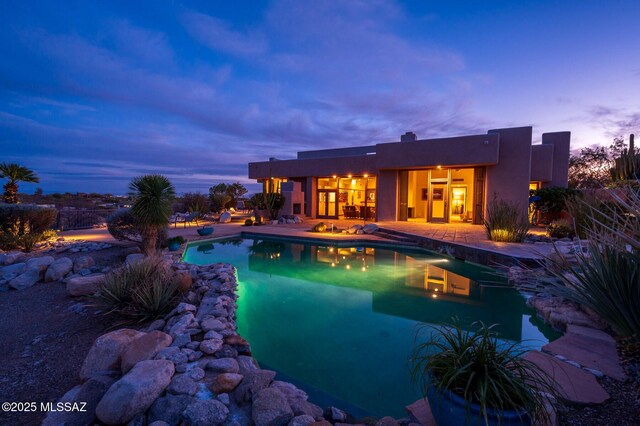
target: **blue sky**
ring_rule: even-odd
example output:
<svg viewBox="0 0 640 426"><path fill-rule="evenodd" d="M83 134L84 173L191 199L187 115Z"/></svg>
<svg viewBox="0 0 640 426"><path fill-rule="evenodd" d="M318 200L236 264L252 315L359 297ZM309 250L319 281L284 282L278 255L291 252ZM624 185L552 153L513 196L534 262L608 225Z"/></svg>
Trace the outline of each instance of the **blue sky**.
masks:
<svg viewBox="0 0 640 426"><path fill-rule="evenodd" d="M411 129L421 138L483 132L491 128L532 125L536 140L545 131L571 130L573 148L594 144L609 144L614 137L640 131L640 43L638 39L639 1L318 1L194 2L164 1L1 1L0 5L0 161L20 162L38 172L44 191L124 192L131 177L146 173L163 173L171 178L179 192L203 190L220 181L251 183L246 179L248 161L293 157L298 150L392 142ZM37 186L24 184L22 188L31 193Z"/></svg>

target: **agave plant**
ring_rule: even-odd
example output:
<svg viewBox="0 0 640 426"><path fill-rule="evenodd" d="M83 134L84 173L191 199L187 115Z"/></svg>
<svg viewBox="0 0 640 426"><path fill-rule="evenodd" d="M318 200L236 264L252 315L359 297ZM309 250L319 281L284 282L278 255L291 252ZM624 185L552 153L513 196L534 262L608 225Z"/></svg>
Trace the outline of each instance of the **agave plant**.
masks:
<svg viewBox="0 0 640 426"><path fill-rule="evenodd" d="M13 163L2 163L0 166L0 178L6 178L8 180L3 187L4 191L3 199L6 204L18 204L18 182L38 183L40 178L31 170L26 167Z"/></svg>
<svg viewBox="0 0 640 426"><path fill-rule="evenodd" d="M142 236L142 243L143 251L148 255L152 255L157 251L158 235L167 227L172 211L171 203L175 195L175 189L169 180L165 176L154 174L134 178L129 186L130 194L134 199L131 212Z"/></svg>
<svg viewBox="0 0 640 426"><path fill-rule="evenodd" d="M544 409L549 396L556 396L553 380L534 364L521 357L528 350L520 348L518 343L508 344L500 341L496 332L496 324L488 326L481 322L471 323L472 332L466 332L461 326L458 320L454 318L452 324L432 328L428 339L415 345L411 361L412 380L419 385L424 396L433 395L431 402L436 409L443 395L450 392L464 399L467 404L467 419L470 424L475 424L474 419L469 419L470 407L474 405L479 406L479 413L485 424L489 424L492 411L499 419L509 412L521 416L524 424L530 419L542 421L548 418L548 412Z"/></svg>

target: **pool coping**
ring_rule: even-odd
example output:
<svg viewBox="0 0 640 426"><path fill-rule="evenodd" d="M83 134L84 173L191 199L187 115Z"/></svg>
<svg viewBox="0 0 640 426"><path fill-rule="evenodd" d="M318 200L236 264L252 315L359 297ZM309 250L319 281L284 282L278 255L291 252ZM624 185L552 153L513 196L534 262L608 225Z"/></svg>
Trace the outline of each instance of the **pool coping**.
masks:
<svg viewBox="0 0 640 426"><path fill-rule="evenodd" d="M429 248L423 245L406 244L401 241L394 241L366 238L351 238L337 239L317 237L310 237L294 236L266 233L257 233L242 231L239 233L210 238L188 240L180 256L180 261L186 263L184 257L189 246L193 244L207 242L213 242L236 238L264 238L276 240L281 240L289 242L309 243L313 243L329 245L340 247L356 245L365 245L378 248L393 249L399 248L406 251L416 252L448 257L457 260L462 261L485 268L496 269L504 269L505 266L510 266L514 264L522 265L522 260L511 259L511 265L505 265L505 263L495 262L493 265L476 261L472 259L455 256L447 250Z"/></svg>
<svg viewBox="0 0 640 426"><path fill-rule="evenodd" d="M180 257L181 261L184 260L184 254L188 246L196 242L217 241L232 238L268 238L294 242L327 244L336 246L366 244L376 247L389 248L400 248L413 251L434 253L481 266L496 269L503 269L513 266L538 266L541 259L537 257L528 257L503 253L488 249L457 243L381 228L385 231L414 241L418 244L408 244L402 241L380 239L355 236L337 238L338 233L334 236L296 236L265 232L242 231L232 234L209 238L198 238L188 240Z"/></svg>

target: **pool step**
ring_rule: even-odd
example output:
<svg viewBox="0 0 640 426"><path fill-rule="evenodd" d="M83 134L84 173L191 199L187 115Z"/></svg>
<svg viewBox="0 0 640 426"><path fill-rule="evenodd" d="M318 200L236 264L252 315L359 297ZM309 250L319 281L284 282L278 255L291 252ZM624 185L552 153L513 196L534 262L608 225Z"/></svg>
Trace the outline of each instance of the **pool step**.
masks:
<svg viewBox="0 0 640 426"><path fill-rule="evenodd" d="M395 232L381 228L372 234L385 239L401 242L406 245L413 245L417 247L418 243L415 239L395 234Z"/></svg>

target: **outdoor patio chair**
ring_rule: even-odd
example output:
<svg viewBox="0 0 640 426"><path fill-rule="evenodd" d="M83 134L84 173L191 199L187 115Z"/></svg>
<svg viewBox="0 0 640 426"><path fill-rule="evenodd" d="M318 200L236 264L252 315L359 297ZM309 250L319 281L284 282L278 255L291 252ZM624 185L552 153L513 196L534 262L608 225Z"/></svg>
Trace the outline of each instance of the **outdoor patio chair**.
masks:
<svg viewBox="0 0 640 426"><path fill-rule="evenodd" d="M343 206L343 212L345 219L357 219L359 215L357 210L355 206Z"/></svg>

